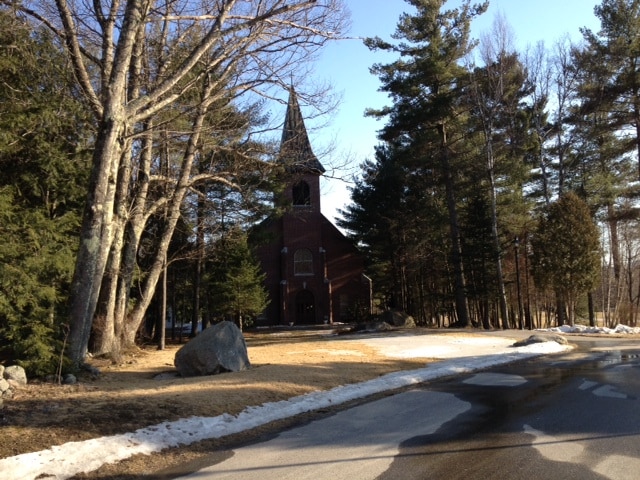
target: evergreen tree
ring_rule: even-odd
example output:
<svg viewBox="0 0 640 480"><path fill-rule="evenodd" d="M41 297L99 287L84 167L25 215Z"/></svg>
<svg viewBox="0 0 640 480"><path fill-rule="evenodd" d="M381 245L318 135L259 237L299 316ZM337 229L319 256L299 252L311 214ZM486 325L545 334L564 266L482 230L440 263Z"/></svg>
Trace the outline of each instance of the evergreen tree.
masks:
<svg viewBox="0 0 640 480"><path fill-rule="evenodd" d="M404 40L396 45L386 42L379 38L367 39L366 44L371 48L397 53L401 58L387 65L376 64L371 70L382 82L381 90L390 94L393 106L369 111L370 115L389 118L380 135L383 140L400 144L413 152L409 157L414 168L436 171L444 188L449 221L450 256L453 273L453 288L458 323L463 327L469 324L458 212L456 174L457 145L463 136L466 106L461 101L468 77L466 69L460 64L474 46L469 37L470 25L473 18L485 12L488 7L488 2L472 6L469 0L465 0L459 8L441 11L447 0L407 0L416 10L416 14L402 14L394 38Z"/></svg>
<svg viewBox="0 0 640 480"><path fill-rule="evenodd" d="M446 286L440 285L439 280L446 277L446 267L443 263L443 244L447 243L445 231L446 213L439 198L434 195L433 175L431 182L427 181L428 172L408 171L402 160L408 152L389 144L381 144L376 149L376 162L367 161L362 165L363 175L351 190L352 204L340 212L343 218L338 221L338 225L346 230L362 250L369 262L367 269L373 280L380 303L385 307L399 308L411 314L420 324L430 324L442 308L438 303L445 296Z"/></svg>
<svg viewBox="0 0 640 480"><path fill-rule="evenodd" d="M636 0L604 0L594 10L601 27L598 33L582 30L585 42L580 48L573 49L572 61L577 83L574 108L570 120L575 139L567 170L567 184L585 198L593 211L598 212L608 228L607 244L612 272L605 279L605 306L613 305L618 312L633 312L637 305L633 271L622 246L622 233L638 220L637 200L639 193L637 179L640 173L638 159L640 152L640 74L636 66L640 60L640 3ZM613 320L608 308L604 307L605 318ZM623 321L634 321L632 314Z"/></svg>
<svg viewBox="0 0 640 480"><path fill-rule="evenodd" d="M495 38L490 41L485 39L480 48L485 66L474 69L472 85L469 89L473 115L470 117L478 122L478 129L482 134L485 171L479 183L486 184L489 199L491 232L496 255L494 259L499 308L503 328L509 328L509 322L502 261L504 240L501 236L498 214L498 191L521 190L522 180L521 168L524 164L523 146L528 142L523 141L524 133L520 127L519 117L523 117L524 98L528 93L526 83L526 73L516 54L508 49L510 44L505 40L504 25L502 29L496 28Z"/></svg>
<svg viewBox="0 0 640 480"><path fill-rule="evenodd" d="M352 204L340 212L344 219L338 220L338 225L347 230L352 238L356 239L369 262L370 273L384 306L406 309L406 286L403 273L406 269L406 251L408 247L402 236L407 213L407 201L405 193L405 174L390 146L379 145L376 149L376 162L367 161L362 165L363 173L362 179L357 180L351 191Z"/></svg>
<svg viewBox="0 0 640 480"><path fill-rule="evenodd" d="M486 195L480 193L469 201L469 205L463 220L463 251L465 255L468 294L470 307L474 312L483 328L501 327L499 323L494 325L491 319L491 304L499 295L496 283L496 264L495 260L498 254L492 241L492 224L489 203Z"/></svg>
<svg viewBox="0 0 640 480"><path fill-rule="evenodd" d="M535 282L541 288L552 288L561 300L560 304L568 306L569 322L573 326L576 318L575 311L579 296L587 293L597 285L599 279L601 254L600 247L600 232L592 217L587 204L573 192L568 192L547 208L539 223L531 242L533 251L531 265Z"/></svg>
<svg viewBox="0 0 640 480"><path fill-rule="evenodd" d="M264 311L268 304L268 295L263 284L265 276L261 271L261 267L253 255L248 245L246 233L239 229L235 228L221 236L216 245L215 257L207 275L212 309L222 315L232 317L241 329L252 324L254 318Z"/></svg>
<svg viewBox="0 0 640 480"><path fill-rule="evenodd" d="M593 10L601 23L601 30L596 34L587 29L582 31L586 44L585 48L576 52L577 69L584 72L579 93L584 102L581 107L582 113L598 113L600 117L606 117L606 122L601 125L613 134L624 134L624 152L635 152L635 158L640 159L640 72L637 67L640 57L640 0L604 0ZM640 177L640 161L636 169Z"/></svg>
<svg viewBox="0 0 640 480"><path fill-rule="evenodd" d="M55 373L58 369L65 337L68 332L66 308L78 239L77 235L88 172L88 157L85 139L91 135L86 122L88 115L81 102L74 98L70 73L64 69L65 57L48 35L41 31L32 32L28 26L4 10L0 10L0 103L3 111L0 120L0 216L0 355L25 367L31 376Z"/></svg>

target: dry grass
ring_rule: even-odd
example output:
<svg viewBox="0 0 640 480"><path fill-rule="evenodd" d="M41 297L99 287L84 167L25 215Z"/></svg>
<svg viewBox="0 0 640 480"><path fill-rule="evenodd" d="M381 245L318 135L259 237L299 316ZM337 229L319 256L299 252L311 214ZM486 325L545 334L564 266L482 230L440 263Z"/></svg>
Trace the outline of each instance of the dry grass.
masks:
<svg viewBox="0 0 640 480"><path fill-rule="evenodd" d="M0 446L0 458L45 449L58 444L131 431L167 420L171 421L190 416L216 416L223 413L237 414L248 406L283 400L306 393L371 379L390 372L424 366L425 359L397 360L384 357L373 349L352 340L347 336L331 336L324 332L284 332L276 334L245 333L252 367L247 371L206 377L155 379L159 373L173 372L173 358L179 346L170 346L162 352L152 347L127 353L120 364L113 364L108 360L93 359L93 364L103 371L99 379L81 378L80 384L69 386L33 383L17 391L14 399L7 401L1 413L3 425ZM210 441L149 456L138 456L116 465L107 466L82 478L118 479L131 478L166 478L156 472L174 469L189 462L195 469L215 450L282 427L287 421L230 438Z"/></svg>

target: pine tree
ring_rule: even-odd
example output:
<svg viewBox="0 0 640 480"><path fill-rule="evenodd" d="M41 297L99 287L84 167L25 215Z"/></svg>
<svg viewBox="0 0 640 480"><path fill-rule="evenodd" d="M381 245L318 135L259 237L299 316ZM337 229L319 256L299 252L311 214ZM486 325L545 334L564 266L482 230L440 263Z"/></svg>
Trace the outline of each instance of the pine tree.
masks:
<svg viewBox="0 0 640 480"><path fill-rule="evenodd" d="M568 308L569 322L573 327L576 317L575 310L579 296L587 293L597 285L600 271L600 232L592 218L587 204L573 192L568 192L548 207L544 215L540 218L538 226L531 242L533 250L531 266L535 282L541 288L551 288Z"/></svg>
<svg viewBox="0 0 640 480"><path fill-rule="evenodd" d="M212 309L222 315L232 317L241 329L252 324L254 318L264 311L268 304L268 295L263 283L265 276L248 246L246 233L236 228L222 235L216 245L215 259L207 274Z"/></svg>
<svg viewBox="0 0 640 480"><path fill-rule="evenodd" d="M583 49L575 51L576 68L583 72L579 94L584 101L581 107L582 114L597 113L600 118L606 117L605 128L613 134L619 134L624 131L628 139L624 144L624 151L634 152L638 162L637 173L640 177L640 107L640 72L637 67L640 57L640 2L636 0L604 0L593 10L601 23L601 30L596 34L586 29L582 31L587 46Z"/></svg>
<svg viewBox="0 0 640 480"><path fill-rule="evenodd" d="M90 134L83 105L72 94L70 73L64 70L64 56L53 41L42 31L30 33L29 26L0 9L0 102L3 112L0 116L0 276L0 355L25 367L30 375L52 374L58 369L65 337L68 332L66 308L78 239L77 235L88 170L86 139Z"/></svg>
<svg viewBox="0 0 640 480"><path fill-rule="evenodd" d="M379 76L382 83L381 91L388 92L394 104L390 107L369 111L370 115L389 119L380 134L382 140L399 143L412 152L407 158L415 168L436 171L444 188L449 221L450 256L453 273L453 288L458 323L462 326L469 326L466 293L465 276L462 256L456 182L456 142L461 138L465 107L461 101L468 76L466 69L460 64L475 45L470 39L470 24L473 18L485 12L489 2L472 6L468 0L463 1L459 8L440 12L447 0L407 0L409 4L416 8L416 14L402 14L394 38L405 41L395 45L376 38L366 40L366 44L372 49L382 50L400 55L399 59L387 65L375 64L371 71Z"/></svg>
<svg viewBox="0 0 640 480"><path fill-rule="evenodd" d="M390 146L379 145L376 149L376 162L368 161L362 165L363 177L357 181L351 191L352 204L346 207L341 213L343 217L337 224L347 230L352 238L356 239L369 261L371 274L383 304L394 308L407 309L405 272L407 267L406 253L409 248L402 234L407 220L406 174L397 160L397 155Z"/></svg>
<svg viewBox="0 0 640 480"><path fill-rule="evenodd" d="M632 260L623 258L627 255L623 246L623 232L637 223L638 213L636 206L639 193L637 180L640 170L638 159L640 148L640 77L637 65L640 60L640 3L636 0L604 0L594 10L600 21L600 30L596 33L589 30L582 30L585 41L581 47L573 49L572 61L577 83L574 108L570 120L575 140L574 148L566 169L568 187L578 191L594 211L598 211L607 224L607 249L611 261L612 273L605 280L607 284L605 305L615 305L616 312L630 312L630 317L616 320L634 322L637 305L637 280L632 271L624 272ZM608 308L603 308L606 319L613 321Z"/></svg>
<svg viewBox="0 0 640 480"><path fill-rule="evenodd" d="M487 41L480 46L485 66L475 69L472 76L473 82L469 89L473 115L470 117L478 122L477 128L482 134L485 171L480 183L488 183L487 190L489 199L491 231L496 255L494 259L499 308L503 328L509 328L508 314L502 262L504 240L501 238L498 214L498 191L518 190L521 185L517 183L522 177L518 167L524 165L521 145L525 144L518 120L522 114L524 97L528 93L526 87L526 73L516 54L505 49L510 47L504 37L504 29L496 28L494 43Z"/></svg>
<svg viewBox="0 0 640 480"><path fill-rule="evenodd" d="M406 152L401 148L389 144L376 146L376 161L367 161L362 165L363 175L351 190L351 204L341 211L342 218L337 224L346 230L363 252L369 263L367 270L371 275L381 306L403 309L410 314L421 324L431 324L443 310L444 298L449 297L447 278L446 252L447 238L446 229L447 215L440 199L433 193L440 188L434 185L435 178L427 170L421 171L407 169L403 161Z"/></svg>

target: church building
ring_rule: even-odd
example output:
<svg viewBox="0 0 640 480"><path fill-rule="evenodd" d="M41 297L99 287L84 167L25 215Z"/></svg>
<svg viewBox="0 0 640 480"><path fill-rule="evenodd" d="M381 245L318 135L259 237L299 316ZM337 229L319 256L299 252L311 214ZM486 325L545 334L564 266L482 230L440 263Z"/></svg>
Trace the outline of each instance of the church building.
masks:
<svg viewBox="0 0 640 480"><path fill-rule="evenodd" d="M371 282L364 272L365 262L352 241L342 234L321 212L320 178L326 170L313 153L295 91L291 87L282 135L279 160L285 164L286 186L279 201L284 205L284 215L268 219L260 225L261 237L269 239L258 247L257 255L266 276L265 285L269 293L270 303L263 316L258 319L257 325L304 325L355 321L358 314L368 314L371 310Z"/></svg>

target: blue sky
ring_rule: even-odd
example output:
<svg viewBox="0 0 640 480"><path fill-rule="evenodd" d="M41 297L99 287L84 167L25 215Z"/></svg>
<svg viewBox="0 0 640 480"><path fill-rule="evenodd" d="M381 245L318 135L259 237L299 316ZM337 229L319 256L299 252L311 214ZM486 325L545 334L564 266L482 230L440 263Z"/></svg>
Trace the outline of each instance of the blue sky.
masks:
<svg viewBox="0 0 640 480"><path fill-rule="evenodd" d="M364 159L373 157L374 146L378 143L375 133L384 125L380 121L363 116L365 108L376 108L388 104L386 95L377 91L380 85L378 78L368 72L373 63L386 63L395 59L380 52L371 52L357 39L336 42L328 46L317 61L315 71L317 78L331 83L337 93L342 94L342 101L337 111L329 118L322 119L329 124L316 131L310 122L310 137L316 153L323 152L330 143L334 148L329 157L320 159L327 169L327 175L346 176L358 171L357 167ZM599 5L601 0L490 0L490 6L487 12L472 23L472 37L477 38L491 30L496 14L501 13L513 30L518 51L524 51L527 46L543 41L548 48L567 33L576 41L581 39L580 26L599 31L599 22L593 13L594 6ZM351 37L365 37L378 36L388 40L395 29L400 14L405 11L409 12L412 7L403 0L344 0L352 14ZM345 181L324 179L322 186L322 212L333 222L337 209L350 202ZM447 9L459 6L461 0L450 0L444 5ZM346 161L348 166L335 172L330 169L333 165L342 166Z"/></svg>

